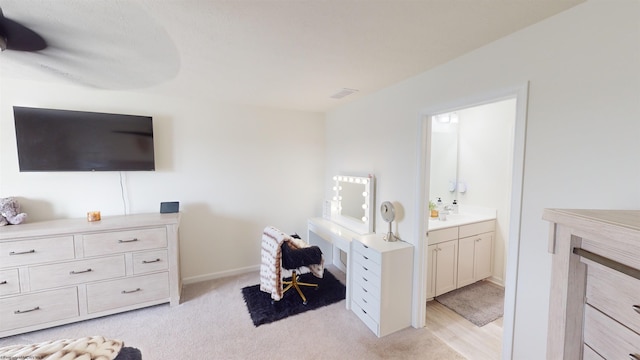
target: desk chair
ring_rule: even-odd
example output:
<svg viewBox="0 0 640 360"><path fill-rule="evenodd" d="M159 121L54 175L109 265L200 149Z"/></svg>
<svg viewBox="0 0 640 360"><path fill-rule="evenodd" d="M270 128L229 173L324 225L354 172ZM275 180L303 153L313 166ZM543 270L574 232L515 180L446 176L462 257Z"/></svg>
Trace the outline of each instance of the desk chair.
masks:
<svg viewBox="0 0 640 360"><path fill-rule="evenodd" d="M299 277L297 273L301 267L308 267L308 266L322 263L322 252L318 246L313 246L298 248L294 247L288 241L284 241L281 246L281 255L282 253L281 263L283 268L292 271L291 281L283 281L283 295L290 289L295 288L302 299L305 306L307 303L307 299L299 286L305 286L317 288L318 284L307 283L298 281Z"/></svg>

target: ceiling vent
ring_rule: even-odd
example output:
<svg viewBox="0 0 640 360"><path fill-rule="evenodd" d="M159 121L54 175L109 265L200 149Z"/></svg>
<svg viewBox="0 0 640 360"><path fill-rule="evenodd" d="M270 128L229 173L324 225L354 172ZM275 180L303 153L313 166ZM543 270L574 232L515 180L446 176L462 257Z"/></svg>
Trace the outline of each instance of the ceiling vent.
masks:
<svg viewBox="0 0 640 360"><path fill-rule="evenodd" d="M352 94L358 91L359 90L354 89L344 88L343 89L329 97L335 99L340 99L347 96Z"/></svg>

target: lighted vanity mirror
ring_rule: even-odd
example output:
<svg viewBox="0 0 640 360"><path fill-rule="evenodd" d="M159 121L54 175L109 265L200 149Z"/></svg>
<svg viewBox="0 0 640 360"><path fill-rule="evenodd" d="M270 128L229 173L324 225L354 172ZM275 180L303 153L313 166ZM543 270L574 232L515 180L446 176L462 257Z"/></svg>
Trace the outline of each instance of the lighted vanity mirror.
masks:
<svg viewBox="0 0 640 360"><path fill-rule="evenodd" d="M333 199L332 220L341 225L357 233L362 234L373 233L374 229L375 185L375 179L373 176L367 177L362 177L338 175L333 177L334 183L333 190L334 194Z"/></svg>
<svg viewBox="0 0 640 360"><path fill-rule="evenodd" d="M429 199L435 202L439 196L445 204L450 204L457 198L458 156L458 119L456 113L440 114L432 117L431 140L430 185L430 190Z"/></svg>

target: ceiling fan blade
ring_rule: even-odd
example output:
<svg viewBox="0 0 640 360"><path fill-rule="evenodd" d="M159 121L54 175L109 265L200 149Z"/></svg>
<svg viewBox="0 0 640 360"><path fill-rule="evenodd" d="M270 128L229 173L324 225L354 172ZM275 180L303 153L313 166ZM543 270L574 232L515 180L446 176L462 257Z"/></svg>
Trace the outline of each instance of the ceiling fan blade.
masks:
<svg viewBox="0 0 640 360"><path fill-rule="evenodd" d="M0 42L4 42L2 51L6 45L6 50L27 51L37 51L45 49L47 45L46 41L38 34L34 31L11 19L4 17L1 7L0 9Z"/></svg>

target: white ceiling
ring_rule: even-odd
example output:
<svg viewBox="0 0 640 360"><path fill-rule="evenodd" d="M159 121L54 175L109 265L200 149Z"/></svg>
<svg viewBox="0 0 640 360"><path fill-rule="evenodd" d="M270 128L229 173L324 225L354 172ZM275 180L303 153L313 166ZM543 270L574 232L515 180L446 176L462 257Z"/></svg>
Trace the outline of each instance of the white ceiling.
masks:
<svg viewBox="0 0 640 360"><path fill-rule="evenodd" d="M256 0L252 1L172 0L0 0L0 5L6 17L30 27L44 37L50 47L38 53L3 52L0 56L0 77L70 82L103 89L128 90L142 89L163 94L187 94L210 100L291 109L322 112L423 72L580 3L585 0L424 0L420 1L324 0ZM339 100L330 97L344 88L359 89L356 93Z"/></svg>

